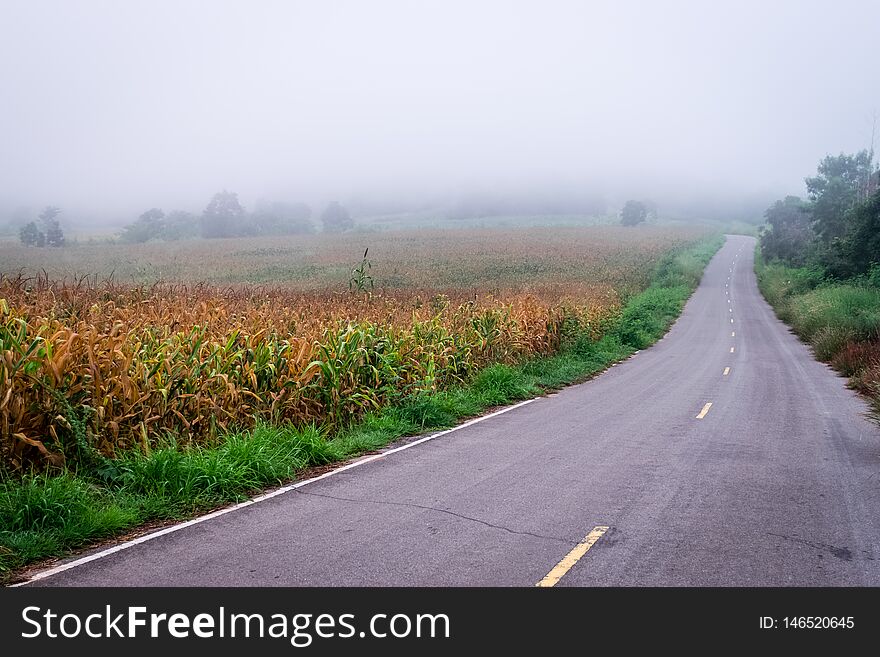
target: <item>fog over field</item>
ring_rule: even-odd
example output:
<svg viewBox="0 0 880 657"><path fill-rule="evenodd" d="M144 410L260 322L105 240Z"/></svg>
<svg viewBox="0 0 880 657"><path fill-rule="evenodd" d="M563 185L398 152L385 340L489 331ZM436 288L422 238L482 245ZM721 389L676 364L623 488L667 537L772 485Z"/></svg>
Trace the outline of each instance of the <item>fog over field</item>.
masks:
<svg viewBox="0 0 880 657"><path fill-rule="evenodd" d="M50 204L63 208L65 220L78 226L120 226L152 206L199 212L218 189L234 190L249 208L261 199L303 201L318 206L335 199L377 212L431 208L473 194L599 201L613 212L629 197L649 197L663 207L697 211L711 203L758 215L771 199L802 191L804 173L826 154L870 148L873 112L880 111L880 70L877 66L880 3L871 0L699 2L485 1L280 1L238 2L215 0L85 1L2 0L0 59L0 225Z"/></svg>

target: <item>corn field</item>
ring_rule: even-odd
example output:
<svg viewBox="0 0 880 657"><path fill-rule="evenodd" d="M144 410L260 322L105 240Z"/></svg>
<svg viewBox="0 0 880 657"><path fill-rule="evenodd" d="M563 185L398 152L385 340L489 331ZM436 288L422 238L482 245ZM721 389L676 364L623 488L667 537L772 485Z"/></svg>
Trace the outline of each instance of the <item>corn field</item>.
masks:
<svg viewBox="0 0 880 657"><path fill-rule="evenodd" d="M620 309L621 293L610 284L537 276L528 289L486 287L418 289L403 288L372 292L342 290L298 290L282 286L128 285L84 277L60 280L21 274L0 276L0 463L9 468L61 466L86 450L112 457L132 448L148 451L164 436L173 436L179 445L210 441L225 430L249 427L259 421L309 423L338 428L407 394L436 390L468 379L472 373L492 363L511 363L555 352L569 335L588 333L597 338ZM664 249L646 243L639 268L650 269ZM620 278L646 275L627 262Z"/></svg>

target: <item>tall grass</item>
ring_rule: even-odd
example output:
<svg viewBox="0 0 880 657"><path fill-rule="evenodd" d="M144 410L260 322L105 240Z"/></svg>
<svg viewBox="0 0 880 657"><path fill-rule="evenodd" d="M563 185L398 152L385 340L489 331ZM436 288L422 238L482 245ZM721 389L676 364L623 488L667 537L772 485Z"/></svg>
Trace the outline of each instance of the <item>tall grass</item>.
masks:
<svg viewBox="0 0 880 657"><path fill-rule="evenodd" d="M765 263L759 256L756 260L756 270L760 289L779 317L791 326L794 332L812 347L817 358L828 363L850 378L854 387L871 396L876 410L880 413L880 289L868 278L846 282L827 280L821 270L814 268L791 268L779 263Z"/></svg>
<svg viewBox="0 0 880 657"><path fill-rule="evenodd" d="M663 334L671 323L680 313L684 303L691 292L698 284L705 266L723 242L723 237L701 241L697 246L668 254L659 264L653 282L646 290L632 298L626 305L609 334L617 337L621 343L637 350L645 348Z"/></svg>
<svg viewBox="0 0 880 657"><path fill-rule="evenodd" d="M794 331L806 341L815 346L833 331L838 334L843 343L868 341L880 338L880 288L861 282L837 282L824 279L820 270L805 268L790 268L778 263L766 264L759 261L756 267L760 289L782 319L791 325ZM823 360L831 359L834 353L816 354Z"/></svg>

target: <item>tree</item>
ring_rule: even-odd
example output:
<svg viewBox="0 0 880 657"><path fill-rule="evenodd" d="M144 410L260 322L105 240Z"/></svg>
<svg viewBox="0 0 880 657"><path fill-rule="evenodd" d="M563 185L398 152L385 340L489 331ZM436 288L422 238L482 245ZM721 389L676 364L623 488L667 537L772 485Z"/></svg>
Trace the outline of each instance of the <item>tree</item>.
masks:
<svg viewBox="0 0 880 657"><path fill-rule="evenodd" d="M321 220L323 224L325 232L340 232L350 229L354 227L354 222L347 210L338 201L333 201L327 207L321 215Z"/></svg>
<svg viewBox="0 0 880 657"><path fill-rule="evenodd" d="M49 222L56 219L61 212L60 208L53 206L48 206L43 209L38 218L43 222Z"/></svg>
<svg viewBox="0 0 880 657"><path fill-rule="evenodd" d="M765 213L769 227L762 232L760 239L762 254L769 259L777 258L795 266L802 266L806 264L813 247L816 237L811 227L812 217L810 204L795 196L788 196L783 200L776 201Z"/></svg>
<svg viewBox="0 0 880 657"><path fill-rule="evenodd" d="M45 246L46 240L45 234L40 230L35 222L31 221L20 229L19 235L21 243L26 246L35 246L40 247Z"/></svg>
<svg viewBox="0 0 880 657"><path fill-rule="evenodd" d="M163 237L165 226L165 214L160 208L153 208L142 213L136 221L124 228L120 238L123 241L131 243L141 243L146 242L152 239L159 239Z"/></svg>
<svg viewBox="0 0 880 657"><path fill-rule="evenodd" d="M193 238L199 236L199 220L197 216L189 212L177 210L169 212L165 217L162 235L162 240L171 241Z"/></svg>
<svg viewBox="0 0 880 657"><path fill-rule="evenodd" d="M57 220L55 220L47 225L45 233L46 245L50 247L63 247L65 244L65 238L62 230Z"/></svg>
<svg viewBox="0 0 880 657"><path fill-rule="evenodd" d="M643 202L632 200L628 200L621 211L621 225L628 226L634 226L645 221L647 217L647 208Z"/></svg>
<svg viewBox="0 0 880 657"><path fill-rule="evenodd" d="M223 191L214 195L202 214L201 228L203 237L210 238L217 238L232 237L240 234L245 218L245 211L239 201L236 193Z"/></svg>
<svg viewBox="0 0 880 657"><path fill-rule="evenodd" d="M847 217L847 233L835 244L836 260L829 269L833 275L841 277L855 276L868 273L874 267L880 265L880 189L850 210Z"/></svg>
<svg viewBox="0 0 880 657"><path fill-rule="evenodd" d="M819 164L816 176L805 178L809 197L813 203L812 213L815 231L826 245L843 236L846 231L846 213L857 203L861 191L866 188L873 172L872 155L869 151L864 150L852 155L826 156Z"/></svg>
<svg viewBox="0 0 880 657"><path fill-rule="evenodd" d="M52 247L62 247L65 243L64 235L57 217L61 213L61 209L53 206L48 206L40 213L39 217L45 237L45 245Z"/></svg>
<svg viewBox="0 0 880 657"><path fill-rule="evenodd" d="M251 220L259 234L272 235L281 235L305 233L310 233L314 231L314 226L310 220L311 214L311 209L306 203L291 203L279 202L267 203L263 202L258 205L257 210L251 215Z"/></svg>

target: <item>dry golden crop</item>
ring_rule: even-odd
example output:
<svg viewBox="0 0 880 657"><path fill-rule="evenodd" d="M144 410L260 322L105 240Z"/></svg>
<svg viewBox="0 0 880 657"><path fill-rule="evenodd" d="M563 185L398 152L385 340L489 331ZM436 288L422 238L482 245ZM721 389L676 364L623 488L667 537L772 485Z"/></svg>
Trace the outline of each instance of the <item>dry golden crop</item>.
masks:
<svg viewBox="0 0 880 657"><path fill-rule="evenodd" d="M493 362L512 363L527 357L554 352L568 333L589 331L598 336L620 307L620 290L640 288L660 254L694 235L670 233L661 240L634 241L610 250L628 255L615 261L601 249L581 253L578 268L571 246L543 244L543 257L536 256L534 240L493 241L495 252L477 240L458 241L451 250L410 243L392 274L416 285L353 294L338 284L336 290L296 289L289 286L126 285L93 279L61 280L21 275L0 277L0 458L14 469L29 464L58 464L79 450L96 450L109 457L134 446L147 451L164 432L181 442L209 440L222 430L253 425L258 420L323 423L335 427L406 394L446 386ZM431 276L446 283L457 276L455 261L470 284L428 286ZM329 249L314 257L336 263ZM511 263L527 268L523 271L509 271ZM418 265L412 257L434 257ZM559 261L570 269L561 275Z"/></svg>

